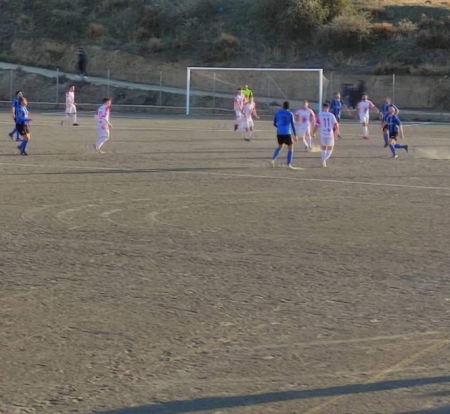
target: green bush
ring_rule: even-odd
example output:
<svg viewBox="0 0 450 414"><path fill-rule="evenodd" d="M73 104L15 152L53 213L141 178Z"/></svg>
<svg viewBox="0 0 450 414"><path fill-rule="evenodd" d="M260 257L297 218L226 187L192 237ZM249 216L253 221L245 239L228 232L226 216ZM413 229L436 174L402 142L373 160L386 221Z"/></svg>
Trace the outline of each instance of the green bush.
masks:
<svg viewBox="0 0 450 414"><path fill-rule="evenodd" d="M226 33L222 33L212 44L206 44L201 54L202 60L209 63L210 62L220 63L232 58L237 54L240 46L240 42L238 38L232 35Z"/></svg>
<svg viewBox="0 0 450 414"><path fill-rule="evenodd" d="M240 42L238 38L232 35L226 33L222 33L219 37L214 43L214 47L216 55L217 61L224 61L231 58L235 56L239 50Z"/></svg>
<svg viewBox="0 0 450 414"><path fill-rule="evenodd" d="M317 32L316 41L318 45L325 49L339 51L339 50L356 51L364 51L371 43L372 38L371 25L367 18L367 15L362 13L353 14L338 16L330 23L324 26Z"/></svg>
<svg viewBox="0 0 450 414"><path fill-rule="evenodd" d="M396 34L398 38L402 39L406 39L414 37L416 34L418 27L416 23L414 23L408 19L403 19L396 25L395 30Z"/></svg>
<svg viewBox="0 0 450 414"><path fill-rule="evenodd" d="M390 62L380 62L375 68L373 72L374 75L390 75L394 74L399 75L407 75L411 74L412 70L412 66L408 65L404 65L400 63L394 62L396 63Z"/></svg>
<svg viewBox="0 0 450 414"><path fill-rule="evenodd" d="M425 30L419 30L416 40L418 45L425 48L430 49L450 49L450 33L443 31L442 32L433 30Z"/></svg>
<svg viewBox="0 0 450 414"><path fill-rule="evenodd" d="M258 23L261 29L278 43L285 43L295 41L301 41L310 38L318 28L350 8L350 2L346 0L283 0L283 6L280 11L279 0L259 0L253 7L251 11L252 20Z"/></svg>

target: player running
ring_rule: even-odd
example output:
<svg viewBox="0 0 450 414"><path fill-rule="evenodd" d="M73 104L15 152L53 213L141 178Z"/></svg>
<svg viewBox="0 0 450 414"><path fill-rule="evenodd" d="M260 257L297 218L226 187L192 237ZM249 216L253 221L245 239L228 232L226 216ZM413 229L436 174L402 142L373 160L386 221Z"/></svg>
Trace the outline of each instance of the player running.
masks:
<svg viewBox="0 0 450 414"><path fill-rule="evenodd" d="M16 124L16 128L22 138L22 141L18 147L20 154L24 156L28 155L26 151L29 141L31 137L29 130L28 125L31 120L29 118L29 114L26 106L28 101L23 97L19 97L19 107L16 112L16 116L15 118Z"/></svg>
<svg viewBox="0 0 450 414"><path fill-rule="evenodd" d="M327 167L327 162L333 152L335 131L336 131L338 127L338 123L335 117L330 111L330 105L324 102L322 111L318 114L316 118L316 122L314 130L314 135L320 127L321 158L323 167Z"/></svg>
<svg viewBox="0 0 450 414"><path fill-rule="evenodd" d="M399 157L396 153L396 149L404 149L407 153L409 150L409 146L407 145L397 143L397 138L400 131L400 139L404 139L404 133L402 124L393 106L388 109L388 113L385 119L383 125L383 131L385 128L388 132L389 138L388 145L392 153L392 157L395 159Z"/></svg>
<svg viewBox="0 0 450 414"><path fill-rule="evenodd" d="M309 101L305 100L302 107L296 111L294 116L297 134L298 136L302 138L306 151L311 151L312 147L311 126L315 124L315 114L313 110L309 108Z"/></svg>
<svg viewBox="0 0 450 414"><path fill-rule="evenodd" d="M109 130L113 128L109 120L110 113L110 109L112 101L110 97L103 99L103 105L96 111L97 128L98 140L92 145L97 153L105 153L100 149L106 141L109 140L110 134Z"/></svg>
<svg viewBox="0 0 450 414"><path fill-rule="evenodd" d="M335 117L338 123L337 136L339 138L341 138L340 133L339 135L340 130L339 126L343 107L351 117L351 114L348 108L341 98L341 94L338 92L336 92L330 104L330 113L332 113Z"/></svg>
<svg viewBox="0 0 450 414"><path fill-rule="evenodd" d="M285 101L283 104L283 109L279 110L275 115L274 121L273 125L277 128L277 138L279 147L275 149L271 162L272 168L276 167L275 166L275 162L283 148L284 145L288 146L287 161L287 166L291 169L295 169L292 165L294 148L293 141L297 143L298 139L296 129L294 121L294 116L289 109L289 102ZM294 135L294 140L292 137L292 132Z"/></svg>
<svg viewBox="0 0 450 414"><path fill-rule="evenodd" d="M66 93L66 109L64 118L61 122L61 125L63 125L69 121L69 116L72 115L73 119L73 126L78 126L77 119L77 111L75 103L75 87L73 86L72 85Z"/></svg>
<svg viewBox="0 0 450 414"><path fill-rule="evenodd" d="M393 104L390 97L386 97L385 102L381 107L379 114L380 114L382 126L384 123L385 119L388 114L389 110L389 108L393 107L395 115L399 115L399 111L398 107ZM389 144L389 132L388 130L386 127L382 128L383 132L384 148L387 148Z"/></svg>
<svg viewBox="0 0 450 414"><path fill-rule="evenodd" d="M369 131L368 127L370 114L370 109L374 108L375 110L379 112L378 108L377 108L373 102L369 100L367 94L362 94L362 100L358 104L356 109L359 117L359 120L362 125L362 129L363 139L369 139Z"/></svg>
<svg viewBox="0 0 450 414"><path fill-rule="evenodd" d="M242 111L243 117L242 127L244 131L244 135L245 141L250 141L254 128L253 116L256 116L259 120L259 117L256 111L256 105L254 101L253 95L249 95L248 102L244 106Z"/></svg>
<svg viewBox="0 0 450 414"><path fill-rule="evenodd" d="M23 92L21 91L17 91L15 97L12 102L11 111L12 117L15 124L16 124L16 114L17 112L20 108L20 103L19 101L22 96L23 98ZM16 125L13 130L8 134L11 139L14 140L14 134L16 134L16 138L15 139L16 141L20 141L20 134L16 127Z"/></svg>
<svg viewBox="0 0 450 414"><path fill-rule="evenodd" d="M243 111L244 101L245 97L242 92L242 88L238 88L237 93L234 98L234 104L235 118L234 131L236 131L240 128L242 121L243 116L242 109Z"/></svg>

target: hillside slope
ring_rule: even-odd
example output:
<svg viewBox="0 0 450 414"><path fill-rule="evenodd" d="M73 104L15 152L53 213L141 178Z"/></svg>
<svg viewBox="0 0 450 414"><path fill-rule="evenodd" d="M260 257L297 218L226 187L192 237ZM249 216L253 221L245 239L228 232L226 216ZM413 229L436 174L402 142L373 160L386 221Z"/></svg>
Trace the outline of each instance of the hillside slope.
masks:
<svg viewBox="0 0 450 414"><path fill-rule="evenodd" d="M0 58L11 62L73 69L76 47L83 46L90 49L91 67L96 71L101 70L101 61L113 61L127 53L137 57L124 59L122 72L129 72L128 62L133 62L134 68L140 62L154 65L192 62L198 64L212 64L235 66L263 65L268 66L321 66L327 69L361 70L366 72L422 74L429 75L447 73L450 59L450 8L434 0L428 0L431 4L412 4L407 0L392 2L380 0L367 1L337 0L284 0L282 9L278 0L105 0L94 2L87 0L28 0L14 1L0 0ZM100 62L95 61L97 55L103 56Z"/></svg>

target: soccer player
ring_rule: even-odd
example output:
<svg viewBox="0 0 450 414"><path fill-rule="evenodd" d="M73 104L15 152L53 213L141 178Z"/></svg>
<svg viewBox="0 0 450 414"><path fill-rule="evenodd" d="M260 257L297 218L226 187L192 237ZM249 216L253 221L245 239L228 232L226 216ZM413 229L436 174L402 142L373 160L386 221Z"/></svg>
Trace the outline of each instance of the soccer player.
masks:
<svg viewBox="0 0 450 414"><path fill-rule="evenodd" d="M93 147L97 153L104 153L101 148L105 142L109 139L110 135L110 129L112 129L112 125L109 120L110 113L110 109L112 101L110 97L103 99L103 105L98 109L96 113L97 127L98 138Z"/></svg>
<svg viewBox="0 0 450 414"><path fill-rule="evenodd" d="M359 116L359 120L362 125L362 131L363 139L369 139L369 131L368 127L370 114L370 109L374 108L378 112L379 112L378 108L369 100L367 94L363 94L361 100L358 104L356 109Z"/></svg>
<svg viewBox="0 0 450 414"><path fill-rule="evenodd" d="M283 109L279 110L275 115L274 121L273 125L277 128L277 132L278 148L275 149L271 162L273 169L275 166L275 161L279 155L282 150L284 145L288 146L287 161L287 166L291 169L295 169L292 165L293 158L294 146L293 141L297 143L298 139L296 129L294 121L294 117L292 113L289 109L289 102L285 101L283 104ZM292 136L292 132L294 135L294 141Z"/></svg>
<svg viewBox="0 0 450 414"><path fill-rule="evenodd" d="M399 111L398 107L393 104L390 97L386 97L385 102L381 107L379 114L380 114L381 118L382 125L384 125L384 123L385 119L388 114L389 110L389 108L393 107L395 111L395 115L399 115ZM387 148L389 144L389 133L388 129L384 126L383 130L384 148Z"/></svg>
<svg viewBox="0 0 450 414"><path fill-rule="evenodd" d="M242 93L244 96L245 102L248 102L251 95L252 96L253 96L253 92L252 91L249 87L249 85L245 85L242 91Z"/></svg>
<svg viewBox="0 0 450 414"><path fill-rule="evenodd" d="M16 124L16 114L17 112L20 108L20 103L19 101L22 96L23 98L23 92L21 91L17 91L15 95L15 97L12 102L11 111L12 117L15 124ZM20 141L20 135L15 125L13 130L8 134L11 139L14 140L14 134L16 134L16 141Z"/></svg>
<svg viewBox="0 0 450 414"><path fill-rule="evenodd" d="M61 121L61 125L63 125L69 121L69 116L72 115L73 119L73 126L78 126L77 119L77 111L75 103L75 86L71 86L67 92L66 93L66 109L64 119Z"/></svg>
<svg viewBox="0 0 450 414"><path fill-rule="evenodd" d="M327 167L327 162L331 155L333 151L334 145L334 138L335 132L338 128L338 124L337 120L334 115L330 111L330 105L324 102L322 111L318 114L316 118L316 122L314 130L314 136L320 126L321 159L323 167Z"/></svg>
<svg viewBox="0 0 450 414"><path fill-rule="evenodd" d="M27 156L28 155L26 151L27 146L31 137L29 130L28 125L31 120L28 116L28 111L26 106L28 101L23 97L19 97L19 107L16 112L16 116L15 118L16 124L16 128L22 138L22 142L20 144L17 148L19 149L21 155Z"/></svg>
<svg viewBox="0 0 450 414"><path fill-rule="evenodd" d="M256 105L254 101L253 95L249 95L248 102L244 106L242 110L243 118L242 127L244 131L244 135L245 141L250 141L253 131L254 127L253 116L256 116L259 120L259 117L256 111Z"/></svg>
<svg viewBox="0 0 450 414"><path fill-rule="evenodd" d="M341 96L340 92L335 92L334 97L331 102L330 107L330 113L332 113L335 117L338 123L337 138L341 138L340 134L339 133L339 126L342 112L342 108L344 108L351 117L350 111L341 98Z"/></svg>
<svg viewBox="0 0 450 414"><path fill-rule="evenodd" d="M84 80L87 76L86 68L87 64L87 58L83 48L79 47L77 54L77 70L78 72L80 77Z"/></svg>
<svg viewBox="0 0 450 414"><path fill-rule="evenodd" d="M306 151L310 151L312 148L311 125L314 125L315 121L315 114L313 110L309 108L309 101L305 100L302 107L296 111L294 116L297 134L298 136L302 138Z"/></svg>
<svg viewBox="0 0 450 414"><path fill-rule="evenodd" d="M234 98L235 123L234 127L234 131L237 131L240 126L241 126L243 114L242 112L244 104L244 96L242 92L242 88L238 88L237 93Z"/></svg>
<svg viewBox="0 0 450 414"><path fill-rule="evenodd" d="M396 114L395 108L392 106L388 109L388 113L385 119L383 125L383 130L386 129L389 135L389 139L388 144L391 151L394 159L398 158L398 155L396 153L396 149L405 149L406 152L410 151L408 145L397 144L397 138L400 131L400 139L404 139L404 134L403 127L399 118Z"/></svg>

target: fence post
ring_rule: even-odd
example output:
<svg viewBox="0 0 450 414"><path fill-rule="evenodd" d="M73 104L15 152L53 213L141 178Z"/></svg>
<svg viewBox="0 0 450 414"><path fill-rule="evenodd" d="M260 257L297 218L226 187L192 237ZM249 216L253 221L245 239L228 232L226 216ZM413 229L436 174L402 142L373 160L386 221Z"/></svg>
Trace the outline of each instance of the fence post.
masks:
<svg viewBox="0 0 450 414"><path fill-rule="evenodd" d="M214 72L213 79L213 106L214 112L215 114L216 102L216 72Z"/></svg>
<svg viewBox="0 0 450 414"><path fill-rule="evenodd" d="M13 97L13 79L14 73L12 68L10 71L10 101L12 101Z"/></svg>
<svg viewBox="0 0 450 414"><path fill-rule="evenodd" d="M56 105L58 105L59 99L59 68L57 68L57 72L56 87L56 100L55 98Z"/></svg>
<svg viewBox="0 0 450 414"><path fill-rule="evenodd" d="M396 81L396 76L397 75L393 74L392 83L392 101L395 105L395 97Z"/></svg>
<svg viewBox="0 0 450 414"><path fill-rule="evenodd" d="M107 73L107 92L106 96L109 97L110 93L110 71L108 68Z"/></svg>
<svg viewBox="0 0 450 414"><path fill-rule="evenodd" d="M163 73L164 72L160 71L159 92L159 108L163 107L162 106L162 93L163 77Z"/></svg>
<svg viewBox="0 0 450 414"><path fill-rule="evenodd" d="M330 87L329 85L330 93L330 102L333 98L334 90L334 72L331 72L330 79Z"/></svg>

